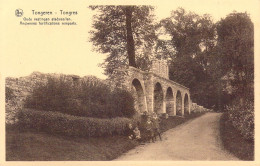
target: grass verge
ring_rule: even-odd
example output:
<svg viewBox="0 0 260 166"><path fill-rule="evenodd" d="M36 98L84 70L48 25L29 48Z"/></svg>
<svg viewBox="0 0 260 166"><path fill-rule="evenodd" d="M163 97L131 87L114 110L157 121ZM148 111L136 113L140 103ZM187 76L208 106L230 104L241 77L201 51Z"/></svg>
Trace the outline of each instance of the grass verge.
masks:
<svg viewBox="0 0 260 166"><path fill-rule="evenodd" d="M21 132L13 130L11 131L7 131L6 136L6 160L9 161L102 161L111 160L115 158L120 154L125 152L133 148L139 144L134 141L130 140L123 136L112 136L104 138L103 137L93 138L94 137L87 138L69 137L67 136L53 135L45 133L34 132L30 131L26 132Z"/></svg>
<svg viewBox="0 0 260 166"><path fill-rule="evenodd" d="M7 126L6 131L6 160L9 161L105 161L112 160L118 157L129 150L139 145L136 141L129 140L126 136L122 136L96 137L85 138L73 137L58 135L54 135L41 132L27 131L20 131L15 127L11 127ZM197 117L203 115L203 113L194 113L184 117L170 117L167 119L163 119L161 123L161 131L163 132L175 127L189 120Z"/></svg>
<svg viewBox="0 0 260 166"><path fill-rule="evenodd" d="M230 121L228 121L228 117L226 113L223 113L220 120L220 134L224 148L231 152L233 154L237 157L242 160L249 161L253 161L254 159L254 141L249 141L243 138L239 131L233 127Z"/></svg>

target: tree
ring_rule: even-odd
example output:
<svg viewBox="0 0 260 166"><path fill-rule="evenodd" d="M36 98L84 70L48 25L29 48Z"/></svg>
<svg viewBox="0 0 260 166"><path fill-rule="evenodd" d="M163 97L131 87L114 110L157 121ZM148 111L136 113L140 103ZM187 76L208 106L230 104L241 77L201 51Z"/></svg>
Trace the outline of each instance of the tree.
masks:
<svg viewBox="0 0 260 166"><path fill-rule="evenodd" d="M129 61L129 66L131 66L136 67L135 58L135 49L133 36L132 25L132 18L133 10L133 6L125 6L123 9L125 14L126 24L126 30L127 34L126 32L127 44L127 50Z"/></svg>
<svg viewBox="0 0 260 166"><path fill-rule="evenodd" d="M222 64L222 69L225 74L224 80L228 82L231 85L232 89L231 93L232 95L240 98L243 103L243 98L247 98L249 97L253 98L254 68L254 27L252 21L247 13L237 13L235 12L230 14L225 18L220 20L217 24L218 42L217 41L218 55Z"/></svg>
<svg viewBox="0 0 260 166"><path fill-rule="evenodd" d="M96 51L103 53L108 54L107 58L106 58L104 63L100 65L105 68L105 74L110 75L113 73L114 69L124 66L128 65L140 68L144 68L144 61L145 57L149 54L149 51L147 52L152 46L156 38L154 25L153 24L153 14L152 16L153 7L149 6L90 6L91 9L97 11L93 18L93 25L92 23L93 30L90 31L91 36L90 41L92 41ZM145 51L147 55L144 55Z"/></svg>
<svg viewBox="0 0 260 166"><path fill-rule="evenodd" d="M208 51L214 47L215 38L215 34L214 25L209 15L200 16L196 14L191 12L186 12L183 8L179 8L172 12L171 16L161 21L160 24L165 30L167 34L169 34L171 38L171 43L174 47L176 51L176 56L186 56L197 57L200 53L204 51Z"/></svg>
<svg viewBox="0 0 260 166"><path fill-rule="evenodd" d="M209 65L209 60L211 53L214 48L216 41L216 35L215 26L211 19L209 15L200 16L196 14L191 12L186 12L183 8L179 8L172 12L171 16L165 19L161 20L160 25L170 37L171 39L167 41L161 42L156 46L165 52L165 54L169 54L171 58L170 67L170 79L182 84L190 88L192 99L199 104L203 105L208 102L208 95L205 95L205 92L200 90L206 88L210 81L210 76L208 72ZM175 50L174 54L170 55L168 49L169 48Z"/></svg>

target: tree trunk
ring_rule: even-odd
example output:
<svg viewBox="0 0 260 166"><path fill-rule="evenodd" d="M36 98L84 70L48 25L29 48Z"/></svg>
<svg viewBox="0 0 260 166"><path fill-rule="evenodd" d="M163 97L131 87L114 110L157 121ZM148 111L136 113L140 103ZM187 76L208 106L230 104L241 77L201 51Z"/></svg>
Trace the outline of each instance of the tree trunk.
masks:
<svg viewBox="0 0 260 166"><path fill-rule="evenodd" d="M133 35L131 23L132 23L132 13L133 7L131 6L127 6L125 9L126 22L127 38L127 50L129 62L129 66L131 66L136 67L135 58L135 49Z"/></svg>

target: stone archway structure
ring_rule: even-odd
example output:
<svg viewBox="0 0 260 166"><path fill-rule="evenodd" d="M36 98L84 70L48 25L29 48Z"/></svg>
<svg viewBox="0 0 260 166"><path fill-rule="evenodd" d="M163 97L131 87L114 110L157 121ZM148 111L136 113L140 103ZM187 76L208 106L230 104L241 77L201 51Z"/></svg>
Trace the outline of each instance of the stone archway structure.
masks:
<svg viewBox="0 0 260 166"><path fill-rule="evenodd" d="M136 102L139 112L155 112L159 114L163 113L167 113L171 116L178 115L183 116L190 113L191 103L189 88L188 88L169 79L168 74L168 69L167 62L163 61L153 61L151 69L149 72L143 71L133 67L129 66L126 71L125 79L123 83L131 92L135 93L136 98L137 102Z"/></svg>
<svg viewBox="0 0 260 166"><path fill-rule="evenodd" d="M164 96L162 87L160 83L158 82L157 82L154 87L153 103L153 108L155 113L159 113L157 114L163 113Z"/></svg>
<svg viewBox="0 0 260 166"><path fill-rule="evenodd" d="M189 114L189 97L187 93L185 93L183 103L184 101L184 115Z"/></svg>
<svg viewBox="0 0 260 166"><path fill-rule="evenodd" d="M135 108L138 112L142 113L146 108L146 103L144 90L142 86L140 81L138 79L134 79L132 82L132 86L131 93L132 93L135 100Z"/></svg>
<svg viewBox="0 0 260 166"><path fill-rule="evenodd" d="M166 113L170 115L174 115L175 114L174 111L175 104L174 99L174 95L173 91L171 87L168 87L166 91L166 101L165 99L166 103Z"/></svg>
<svg viewBox="0 0 260 166"><path fill-rule="evenodd" d="M181 92L178 90L177 89L176 98L175 96L176 102L176 115L180 115L179 116L183 115L182 110L182 106L183 100L182 99Z"/></svg>

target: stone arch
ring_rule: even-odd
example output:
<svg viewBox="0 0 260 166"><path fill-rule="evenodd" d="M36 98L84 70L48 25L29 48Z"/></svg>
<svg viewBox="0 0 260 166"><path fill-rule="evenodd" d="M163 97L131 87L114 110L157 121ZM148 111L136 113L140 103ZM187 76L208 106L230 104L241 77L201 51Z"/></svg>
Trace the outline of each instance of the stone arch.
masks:
<svg viewBox="0 0 260 166"><path fill-rule="evenodd" d="M136 79L133 79L132 84L132 89L131 89L133 96L135 100L135 107L136 111L140 113L146 111L145 106L145 97L144 90L141 83L138 79L134 78Z"/></svg>
<svg viewBox="0 0 260 166"><path fill-rule="evenodd" d="M190 102L189 104L189 98L187 93L185 93L184 100L184 115L185 115L189 114L189 106Z"/></svg>
<svg viewBox="0 0 260 166"><path fill-rule="evenodd" d="M182 116L182 99L181 92L178 90L176 94L176 115Z"/></svg>
<svg viewBox="0 0 260 166"><path fill-rule="evenodd" d="M166 91L166 98L165 96L166 102L166 113L170 115L174 115L174 101L173 92L171 87L168 87Z"/></svg>
<svg viewBox="0 0 260 166"><path fill-rule="evenodd" d="M163 113L163 105L164 99L163 90L161 84L158 82L157 82L154 87L154 100L153 104L154 112L159 114L162 113Z"/></svg>

